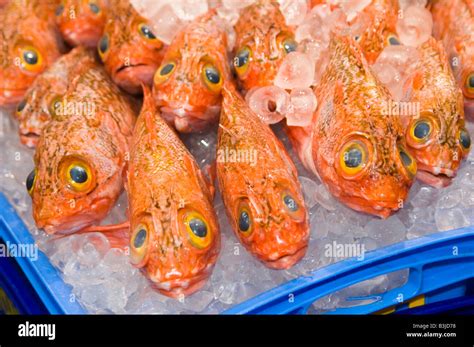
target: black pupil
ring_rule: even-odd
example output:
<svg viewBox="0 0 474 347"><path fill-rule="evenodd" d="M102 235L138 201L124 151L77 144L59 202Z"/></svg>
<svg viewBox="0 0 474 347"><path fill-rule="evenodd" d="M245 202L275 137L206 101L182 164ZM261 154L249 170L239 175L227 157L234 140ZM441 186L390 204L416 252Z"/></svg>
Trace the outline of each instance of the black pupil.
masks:
<svg viewBox="0 0 474 347"><path fill-rule="evenodd" d="M103 53L107 51L109 43L108 36L103 36L100 41L99 46L100 51Z"/></svg>
<svg viewBox="0 0 474 347"><path fill-rule="evenodd" d="M287 53L293 52L296 51L297 45L295 41L291 40L288 40L284 42L284 48Z"/></svg>
<svg viewBox="0 0 474 347"><path fill-rule="evenodd" d="M250 227L250 216L248 212L247 211L243 211L240 213L239 220L239 229L244 232L248 231Z"/></svg>
<svg viewBox="0 0 474 347"><path fill-rule="evenodd" d="M96 5L98 4L92 3L90 3L89 6L92 12L96 14L100 12L100 8Z"/></svg>
<svg viewBox="0 0 474 347"><path fill-rule="evenodd" d="M398 153L400 153L400 156L404 165L407 166L411 165L412 161L411 157L404 151L402 150Z"/></svg>
<svg viewBox="0 0 474 347"><path fill-rule="evenodd" d="M147 234L146 230L141 228L135 236L134 241L134 248L138 248L142 247L145 242Z"/></svg>
<svg viewBox="0 0 474 347"><path fill-rule="evenodd" d="M32 170L28 176L27 175L26 184L27 190L30 191L32 189L36 173L34 169L33 172Z"/></svg>
<svg viewBox="0 0 474 347"><path fill-rule="evenodd" d="M55 14L57 15L55 16L59 16L63 13L64 7L63 5L59 5L56 10Z"/></svg>
<svg viewBox="0 0 474 347"><path fill-rule="evenodd" d="M289 195L285 195L283 199L285 204L288 208L289 210L294 212L298 210L298 205L294 199Z"/></svg>
<svg viewBox="0 0 474 347"><path fill-rule="evenodd" d="M205 71L206 76L209 81L214 84L218 84L220 81L220 77L219 73L215 68L211 67L207 67Z"/></svg>
<svg viewBox="0 0 474 347"><path fill-rule="evenodd" d="M162 76L164 76L168 74L173 70L174 66L173 64L167 64L161 69L160 74Z"/></svg>
<svg viewBox="0 0 474 347"><path fill-rule="evenodd" d="M397 38L392 36L392 37L389 38L389 43L392 45L400 45L400 43Z"/></svg>
<svg viewBox="0 0 474 347"><path fill-rule="evenodd" d="M37 54L33 51L25 51L24 54L24 60L30 65L32 65L37 64L38 60L38 58Z"/></svg>
<svg viewBox="0 0 474 347"><path fill-rule="evenodd" d="M243 50L237 54L235 63L237 67L241 67L246 65L248 63L249 55L249 51L246 49Z"/></svg>
<svg viewBox="0 0 474 347"><path fill-rule="evenodd" d="M17 112L19 112L23 111L24 107L25 109L26 104L26 100L22 100L18 105L17 108Z"/></svg>
<svg viewBox="0 0 474 347"><path fill-rule="evenodd" d="M206 236L207 234L207 227L205 223L202 219L197 218L193 218L189 223L189 226L192 232L197 236L202 238Z"/></svg>
<svg viewBox="0 0 474 347"><path fill-rule="evenodd" d="M424 122L421 122L417 124L414 130L414 134L416 138L421 139L427 137L430 131L430 127L428 123Z"/></svg>
<svg viewBox="0 0 474 347"><path fill-rule="evenodd" d="M471 145L471 141L469 133L465 130L462 130L460 134L460 141L463 147L467 149L468 147L469 149Z"/></svg>
<svg viewBox="0 0 474 347"><path fill-rule="evenodd" d="M84 183L87 181L88 177L86 170L83 167L79 166L74 166L70 171L70 176L72 180L76 183L80 183L78 184Z"/></svg>
<svg viewBox="0 0 474 347"><path fill-rule="evenodd" d="M474 74L472 74L469 78L469 84L468 82L469 88L474 88Z"/></svg>
<svg viewBox="0 0 474 347"><path fill-rule="evenodd" d="M156 37L152 32L148 26L144 25L141 28L141 30L145 37L149 38L150 39L155 39Z"/></svg>
<svg viewBox="0 0 474 347"><path fill-rule="evenodd" d="M345 156L344 161L346 166L350 168L355 168L360 166L362 162L362 153L359 149L355 148L350 148L345 154Z"/></svg>

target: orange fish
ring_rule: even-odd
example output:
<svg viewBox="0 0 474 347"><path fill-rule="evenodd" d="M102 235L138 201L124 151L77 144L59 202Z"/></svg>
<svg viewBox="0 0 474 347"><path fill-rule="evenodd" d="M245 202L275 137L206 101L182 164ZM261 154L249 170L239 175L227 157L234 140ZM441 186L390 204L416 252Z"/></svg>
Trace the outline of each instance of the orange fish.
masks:
<svg viewBox="0 0 474 347"><path fill-rule="evenodd" d="M386 46L393 45L400 45L400 42L396 33L396 26L398 19L398 0L374 0L360 12L363 16L365 14L368 21L366 28L361 35L354 37L359 44L369 64L373 64Z"/></svg>
<svg viewBox="0 0 474 347"><path fill-rule="evenodd" d="M27 89L38 75L48 68L64 51L64 47L54 21L54 14L58 1L52 0L25 0L23 1L11 1L4 7L0 9L0 106L13 104L19 102L23 97Z"/></svg>
<svg viewBox="0 0 474 347"><path fill-rule="evenodd" d="M359 47L352 38L333 35L330 45L330 61L315 92L318 99L318 107L313 116L312 124L307 127L288 127L288 133L304 165L319 176L330 192L342 202L354 209L385 218L401 207L406 198L416 173L416 162L407 151L400 121L397 115L386 114L385 107L391 98L389 92L373 75Z"/></svg>
<svg viewBox="0 0 474 347"><path fill-rule="evenodd" d="M102 35L105 24L108 5L107 0L65 0L56 8L56 20L63 38L72 46L82 45L91 48L97 47L98 42Z"/></svg>
<svg viewBox="0 0 474 347"><path fill-rule="evenodd" d="M457 170L463 158L467 156L471 145L470 136L464 125L463 95L454 78L443 46L432 37L418 48L420 58L416 66L417 73L413 80L412 93L410 101L411 105L418 105L418 114L401 114L402 121L409 150L416 159L418 168L417 176L421 181L434 186L440 187L449 185Z"/></svg>
<svg viewBox="0 0 474 347"><path fill-rule="evenodd" d="M466 117L474 119L474 0L438 0L432 2L431 9L433 16L433 34L438 40L442 40L446 50L452 67L459 85L462 89L464 97L464 104Z"/></svg>
<svg viewBox="0 0 474 347"><path fill-rule="evenodd" d="M221 91L223 83L230 78L230 71L227 53L226 34L215 21L215 10L210 12L198 18L180 31L173 40L168 49L161 66L157 71L154 78L154 84L153 95L161 109L162 114L166 121L173 126L180 132L194 132L203 130L211 124L217 122L222 98Z"/></svg>
<svg viewBox="0 0 474 347"><path fill-rule="evenodd" d="M21 142L29 147L35 147L37 143L43 127L47 124L55 113L55 107L61 105L60 101L63 94L66 92L69 82L74 76L74 70L81 68L82 64L89 64L94 61L94 56L83 47L77 47L67 54L60 57L57 61L35 80L29 89L25 97L18 105L16 111L16 115L19 122L19 130Z"/></svg>
<svg viewBox="0 0 474 347"><path fill-rule="evenodd" d="M242 10L238 21L235 26L236 36L236 49L233 64L241 85L244 90L248 90L254 87L258 87L272 85L276 75L283 60L287 54L296 50L297 44L294 38L294 34L290 27L286 25L284 17L280 11L278 3L274 1L268 1L260 0Z"/></svg>
<svg viewBox="0 0 474 347"><path fill-rule="evenodd" d="M129 166L127 190L129 199L131 234L131 260L134 265L143 269L152 282L163 294L173 297L192 294L203 286L210 275L215 264L220 248L220 233L216 215L213 209L211 195L203 176L195 160L175 133L160 116L149 89L145 87L144 92L145 98L143 107L135 128Z"/></svg>
<svg viewBox="0 0 474 347"><path fill-rule="evenodd" d="M35 155L35 168L26 179L26 186L32 198L33 204L33 216L38 228L42 228L49 234L67 234L82 230L101 221L113 206L123 188L123 179L135 118L131 107L100 65L92 61L81 65L80 69L71 81L67 91L56 109L53 119L44 127L38 143Z"/></svg>
<svg viewBox="0 0 474 347"><path fill-rule="evenodd" d="M151 86L153 81L153 76L160 64L164 53L164 45L153 33L147 20L141 16L137 12L128 0L117 0L109 9L107 16L107 20L103 35L99 41L98 46L98 51L107 71L112 78L114 82L127 92L133 94L138 94L142 92L141 83Z"/></svg>
<svg viewBox="0 0 474 347"><path fill-rule="evenodd" d="M286 269L298 262L305 254L309 238L309 228L308 217L296 169L287 152L268 125L264 124L239 95L232 85L226 85L223 90L223 103L218 133L217 158L217 175L219 186L228 217L235 233L245 247L268 267L278 269Z"/></svg>

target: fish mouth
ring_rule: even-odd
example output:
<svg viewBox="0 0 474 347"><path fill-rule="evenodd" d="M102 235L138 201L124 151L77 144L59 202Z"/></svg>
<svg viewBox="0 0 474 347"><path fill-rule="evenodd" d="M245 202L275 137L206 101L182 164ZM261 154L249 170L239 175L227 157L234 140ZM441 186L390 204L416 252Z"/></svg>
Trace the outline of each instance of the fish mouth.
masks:
<svg viewBox="0 0 474 347"><path fill-rule="evenodd" d="M381 201L377 200L373 201L358 197L342 197L340 200L346 205L351 208L357 211L377 216L381 218L385 219L401 208L399 201Z"/></svg>
<svg viewBox="0 0 474 347"><path fill-rule="evenodd" d="M31 132L27 132L29 133L20 134L20 142L28 147L32 148L36 147L37 144L39 140L40 135L36 133Z"/></svg>
<svg viewBox="0 0 474 347"><path fill-rule="evenodd" d="M157 68L156 66L142 63L135 64L124 64L118 67L113 74L113 78L116 83L123 89L127 92L133 94L140 94L142 91L141 84L151 85L153 81L153 76Z"/></svg>
<svg viewBox="0 0 474 347"><path fill-rule="evenodd" d="M309 246L305 245L294 252L290 254L285 254L281 256L274 260L261 260L267 267L278 270L282 270L290 268L298 262L305 256L308 247Z"/></svg>
<svg viewBox="0 0 474 347"><path fill-rule="evenodd" d="M452 169L444 167L438 166L430 166L419 163L418 165L418 169L416 177L422 182L430 185L436 188L440 188L445 187L450 185L453 179L456 175L456 171Z"/></svg>
<svg viewBox="0 0 474 347"><path fill-rule="evenodd" d="M210 127L213 123L217 122L218 116L220 112L220 106L210 106L204 111L199 111L191 107L179 107L161 106L160 109L161 114L164 119L179 132L183 133L187 133L203 131Z"/></svg>
<svg viewBox="0 0 474 347"><path fill-rule="evenodd" d="M159 281L156 279L151 279L153 287L159 291L160 293L169 297L177 299L183 296L188 296L194 293L202 288L206 283L210 275L213 264L209 264L205 271L195 276L186 278L182 278L165 281Z"/></svg>

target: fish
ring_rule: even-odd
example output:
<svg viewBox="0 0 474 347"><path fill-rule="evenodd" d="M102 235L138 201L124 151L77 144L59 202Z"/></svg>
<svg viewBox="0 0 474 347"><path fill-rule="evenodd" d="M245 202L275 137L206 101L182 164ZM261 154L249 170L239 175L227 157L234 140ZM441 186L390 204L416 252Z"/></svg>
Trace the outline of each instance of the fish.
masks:
<svg viewBox="0 0 474 347"><path fill-rule="evenodd" d="M43 73L37 77L27 92L24 98L16 107L16 117L19 122L19 132L21 142L26 146L34 148L37 144L43 127L50 121L56 110L56 106L60 105L61 97L66 93L69 82L74 77L74 71L81 68L82 64L89 64L95 60L94 56L91 52L80 46L72 50L58 59Z"/></svg>
<svg viewBox="0 0 474 347"><path fill-rule="evenodd" d="M91 0L87 1L79 0L66 0L57 6L55 14L58 27L65 41L73 47L81 45L90 48L96 48L104 29L106 19L106 15L108 11L108 0Z"/></svg>
<svg viewBox="0 0 474 347"><path fill-rule="evenodd" d="M215 9L197 18L181 30L169 45L161 66L156 72L154 77L153 94L160 108L163 117L179 132L186 133L202 131L216 123L218 119L222 100L221 91L223 83L231 78L227 48L227 35L215 17Z"/></svg>
<svg viewBox="0 0 474 347"><path fill-rule="evenodd" d="M465 113L466 118L470 119L474 119L474 1L470 0L439 0L430 2L430 6L433 17L433 34L435 38L442 41L447 52L450 63L459 85L463 92Z"/></svg>
<svg viewBox="0 0 474 347"><path fill-rule="evenodd" d="M117 85L125 91L131 94L140 94L142 90L141 84L152 85L154 73L160 65L165 51L165 45L155 35L152 31L149 22L137 12L128 0L117 0L108 10L106 23L103 34L99 41L97 48L101 59L103 62L107 71Z"/></svg>
<svg viewBox="0 0 474 347"><path fill-rule="evenodd" d="M352 209L385 218L403 206L416 173L416 162L407 149L400 119L386 111L386 106L391 99L390 93L373 74L359 46L352 37L333 34L330 43L330 56L328 65L319 84L313 89L319 102L310 125L306 127L286 127L287 133L297 153L305 167L319 177L332 195Z"/></svg>
<svg viewBox="0 0 474 347"><path fill-rule="evenodd" d="M20 102L26 91L36 77L44 71L65 52L65 48L54 20L54 13L59 0L24 0L20 1L10 1L4 7L0 8L0 82L0 106L10 106Z"/></svg>
<svg viewBox="0 0 474 347"><path fill-rule="evenodd" d="M396 29L399 9L398 0L372 0L372 2L361 11L359 15L366 15L365 30L354 37L359 44L367 60L370 65L374 64L378 57L385 47L395 45L400 45L401 43L398 37Z"/></svg>
<svg viewBox="0 0 474 347"><path fill-rule="evenodd" d="M463 100L463 94L456 81L451 70L446 52L441 42L432 37L417 48L420 57L415 66L416 73L407 83L411 90L410 104L416 105L417 112L407 114L401 112L402 125L405 130L407 147L416 160L418 169L417 178L423 182L439 188L449 185L456 174L461 162L469 153L471 142L469 133L465 126Z"/></svg>
<svg viewBox="0 0 474 347"><path fill-rule="evenodd" d="M129 200L131 234L130 239L130 261L137 267L143 269L155 288L165 295L176 298L194 293L204 285L212 272L220 249L220 233L216 215L213 208L211 192L208 184L195 160L176 134L161 116L150 89L144 85L144 103L135 127L131 149L129 169L127 175L127 192Z"/></svg>
<svg viewBox="0 0 474 347"><path fill-rule="evenodd" d="M241 89L247 91L255 87L260 87L272 85L278 71L286 55L297 50L297 43L294 38L294 33L292 29L286 25L284 17L280 10L279 5L276 1L268 1L260 0L243 9L235 26L236 38L233 66L238 78Z"/></svg>
<svg viewBox="0 0 474 347"><path fill-rule="evenodd" d="M43 129L39 139L34 158L35 166L26 179L26 187L32 199L33 215L37 227L44 230L47 234L66 235L84 230L98 223L107 215L122 191L135 118L132 107L98 62L91 61L82 64L70 83L59 104L53 117Z"/></svg>
<svg viewBox="0 0 474 347"><path fill-rule="evenodd" d="M285 148L267 124L263 123L245 102L232 84L228 83L223 87L223 101L218 133L216 172L219 187L228 218L235 234L248 251L268 267L275 269L287 269L299 261L305 254L308 246L309 232L308 214L306 209L301 187L297 177L297 170Z"/></svg>

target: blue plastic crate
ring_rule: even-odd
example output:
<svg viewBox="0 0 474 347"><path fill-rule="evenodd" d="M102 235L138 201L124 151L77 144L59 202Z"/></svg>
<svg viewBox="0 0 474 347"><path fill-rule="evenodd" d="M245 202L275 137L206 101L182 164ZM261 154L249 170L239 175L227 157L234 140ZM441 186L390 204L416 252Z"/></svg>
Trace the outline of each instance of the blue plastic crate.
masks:
<svg viewBox="0 0 474 347"><path fill-rule="evenodd" d="M474 295L474 226L435 234L425 237L396 244L367 253L362 261L352 258L331 265L313 272L310 276L301 277L267 291L224 312L226 314L290 314L305 313L314 301L344 288L377 276L404 269L409 269L408 281L403 286L379 295L361 298L352 298L356 300L372 300L370 304L337 309L328 313L337 314L367 314L390 310L395 305L400 312L407 312L406 308L423 304L429 305L457 299L459 303L473 303L465 298ZM0 286L7 286L6 291L18 306L27 307L24 313L40 313L43 306L49 313L58 314L64 313L69 314L86 313L79 303L71 299L71 288L63 282L57 271L43 253L39 252L38 260L34 262L27 258L14 258L25 277L8 275L8 271L0 270ZM34 244L33 238L4 195L0 193L0 241L9 242L13 244ZM29 282L31 286L27 286L24 282ZM438 311L444 305L438 305ZM37 295L31 294L32 289Z"/></svg>

